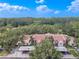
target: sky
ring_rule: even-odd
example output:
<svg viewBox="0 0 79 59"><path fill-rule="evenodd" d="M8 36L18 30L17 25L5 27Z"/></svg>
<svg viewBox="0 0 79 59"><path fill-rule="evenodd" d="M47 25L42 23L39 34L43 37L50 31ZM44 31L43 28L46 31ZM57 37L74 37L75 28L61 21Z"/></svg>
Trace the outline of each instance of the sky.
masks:
<svg viewBox="0 0 79 59"><path fill-rule="evenodd" d="M78 16L79 14L79 0L0 0L0 18L10 18L17 17L15 18L22 17L59 17L74 16Z"/></svg>

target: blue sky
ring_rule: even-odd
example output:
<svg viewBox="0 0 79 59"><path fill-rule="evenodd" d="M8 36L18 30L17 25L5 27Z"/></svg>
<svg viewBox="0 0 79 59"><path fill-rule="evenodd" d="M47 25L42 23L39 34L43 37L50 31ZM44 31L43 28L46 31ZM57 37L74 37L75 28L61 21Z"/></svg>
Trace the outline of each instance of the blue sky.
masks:
<svg viewBox="0 0 79 59"><path fill-rule="evenodd" d="M79 14L79 0L0 0L0 17L3 17L1 18L6 17L57 17L72 16L78 16Z"/></svg>

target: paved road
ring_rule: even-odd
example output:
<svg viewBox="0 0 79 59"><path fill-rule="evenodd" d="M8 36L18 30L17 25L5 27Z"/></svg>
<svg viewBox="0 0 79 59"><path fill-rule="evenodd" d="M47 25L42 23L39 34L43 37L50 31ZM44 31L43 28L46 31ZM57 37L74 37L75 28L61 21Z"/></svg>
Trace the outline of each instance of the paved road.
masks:
<svg viewBox="0 0 79 59"><path fill-rule="evenodd" d="M0 59L29 59L27 58L20 58L16 57L18 58L14 57L0 57Z"/></svg>
<svg viewBox="0 0 79 59"><path fill-rule="evenodd" d="M30 58L22 57L0 57L0 59L28 59ZM76 58L70 58L66 57L68 58L60 58L63 59L78 59Z"/></svg>
<svg viewBox="0 0 79 59"><path fill-rule="evenodd" d="M29 56L27 55L17 55L11 54L13 55L4 56L0 56L0 59L29 59Z"/></svg>

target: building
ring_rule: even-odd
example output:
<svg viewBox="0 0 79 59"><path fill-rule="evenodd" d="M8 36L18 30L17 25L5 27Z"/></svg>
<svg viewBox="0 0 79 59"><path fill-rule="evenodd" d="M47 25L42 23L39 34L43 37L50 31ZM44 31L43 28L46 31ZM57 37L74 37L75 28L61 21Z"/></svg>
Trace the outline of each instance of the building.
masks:
<svg viewBox="0 0 79 59"><path fill-rule="evenodd" d="M52 37L54 41L55 46L60 46L61 47L65 45L67 40L67 35L61 34L53 34Z"/></svg>
<svg viewBox="0 0 79 59"><path fill-rule="evenodd" d="M24 37L23 41L25 45L29 45L33 42L30 41L35 41L37 44L42 42L43 40L47 39L51 39L55 42L52 42L56 45L54 46L61 46L59 45L63 46L68 43L70 46L74 46L75 45L75 41L74 37L71 37L67 35L63 34L55 34L47 33L45 34L38 34L28 35L24 35Z"/></svg>
<svg viewBox="0 0 79 59"><path fill-rule="evenodd" d="M76 46L76 41L74 37L68 36L68 45L72 46L72 47Z"/></svg>
<svg viewBox="0 0 79 59"><path fill-rule="evenodd" d="M24 51L28 49L28 46L30 47L30 46L33 46L32 43L40 44L42 41L46 39L50 39L53 40L53 42L57 50L60 51L61 50L67 52L67 49L65 47L66 44L69 44L70 46L73 46L75 44L74 40L75 40L74 38L64 34L51 34L51 33L47 33L47 34L32 34L32 35L24 35L23 42L24 42L24 45L20 47L20 49L22 51L24 50ZM27 46L25 47L25 46ZM23 49L24 48L24 49ZM26 49L25 48L26 48ZM24 49L25 49L25 50ZM30 50L30 49L29 50Z"/></svg>
<svg viewBox="0 0 79 59"><path fill-rule="evenodd" d="M19 47L15 53L16 54L26 54L35 49L33 45L31 44L33 43L40 44L43 40L48 39L54 40L53 41L54 45L57 51L59 51L63 53L64 54L68 54L69 53L66 47L65 48L65 44L67 44L67 43L72 46L74 43L75 38L74 40L74 38L67 36L69 35L61 34L54 34L48 33L46 34L36 34L28 35L24 35L23 40L24 45L19 46ZM21 42L20 41L20 43L21 43Z"/></svg>
<svg viewBox="0 0 79 59"><path fill-rule="evenodd" d="M23 39L24 45L30 45L31 44L30 39L31 41L31 35L24 35Z"/></svg>
<svg viewBox="0 0 79 59"><path fill-rule="evenodd" d="M32 35L33 40L36 41L37 44L40 43L44 40L45 40L46 37L45 34L36 34Z"/></svg>

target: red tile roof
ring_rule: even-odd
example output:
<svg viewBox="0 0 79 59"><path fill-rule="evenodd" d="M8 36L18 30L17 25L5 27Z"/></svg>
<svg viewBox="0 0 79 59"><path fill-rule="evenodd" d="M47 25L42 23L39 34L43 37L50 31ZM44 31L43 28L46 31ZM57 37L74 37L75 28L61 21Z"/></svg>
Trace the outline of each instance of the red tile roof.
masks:
<svg viewBox="0 0 79 59"><path fill-rule="evenodd" d="M41 43L46 37L53 37L51 38L55 40L53 41L58 41L56 42L63 41L61 42L66 43L67 37L66 35L62 34L52 34L48 33L46 34L34 34L32 35L33 41L34 39L37 43ZM30 41L30 35L25 35L24 38L24 42L27 43Z"/></svg>
<svg viewBox="0 0 79 59"><path fill-rule="evenodd" d="M42 42L45 38L45 34L35 34L32 36L34 40L38 43Z"/></svg>
<svg viewBox="0 0 79 59"><path fill-rule="evenodd" d="M64 43L66 43L67 37L66 35L62 34L53 34L53 36L52 36L54 40L55 41L59 41L57 42L62 41Z"/></svg>

